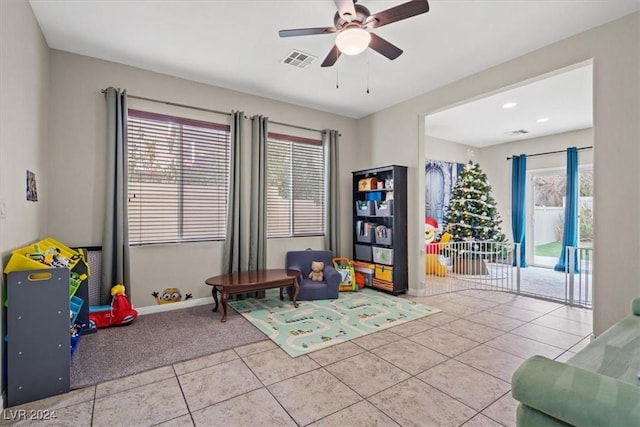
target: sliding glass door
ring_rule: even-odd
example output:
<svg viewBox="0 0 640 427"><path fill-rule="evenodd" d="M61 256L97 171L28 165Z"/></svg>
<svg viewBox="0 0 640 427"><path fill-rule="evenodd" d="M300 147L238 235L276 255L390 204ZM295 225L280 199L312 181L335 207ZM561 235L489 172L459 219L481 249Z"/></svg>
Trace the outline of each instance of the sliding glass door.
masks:
<svg viewBox="0 0 640 427"><path fill-rule="evenodd" d="M527 237L529 249L528 259L532 261L532 265L552 268L557 263L562 247L562 236L564 224L564 212L566 188L566 173L564 169L553 169L555 170L530 171L529 189L530 199L530 225ZM579 220L578 235L580 247L591 247L593 236L593 175L591 166L580 168L579 205Z"/></svg>

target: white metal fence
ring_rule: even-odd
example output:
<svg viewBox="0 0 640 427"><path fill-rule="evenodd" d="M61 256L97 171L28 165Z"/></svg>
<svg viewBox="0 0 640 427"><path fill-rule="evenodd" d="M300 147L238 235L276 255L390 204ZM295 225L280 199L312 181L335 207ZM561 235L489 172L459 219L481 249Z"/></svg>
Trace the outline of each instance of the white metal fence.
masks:
<svg viewBox="0 0 640 427"><path fill-rule="evenodd" d="M591 308L592 306L592 270L593 248L570 247L566 247L566 260L568 260L565 273L565 302L570 305L574 305Z"/></svg>
<svg viewBox="0 0 640 427"><path fill-rule="evenodd" d="M428 253L425 266L427 295L471 289L476 289L509 292L549 299L572 305L591 308L592 291L592 249L568 247L566 268L564 272L556 272L550 269L533 267L519 268L519 244L500 242L451 242L432 253ZM518 262L514 262L514 254L517 254Z"/></svg>

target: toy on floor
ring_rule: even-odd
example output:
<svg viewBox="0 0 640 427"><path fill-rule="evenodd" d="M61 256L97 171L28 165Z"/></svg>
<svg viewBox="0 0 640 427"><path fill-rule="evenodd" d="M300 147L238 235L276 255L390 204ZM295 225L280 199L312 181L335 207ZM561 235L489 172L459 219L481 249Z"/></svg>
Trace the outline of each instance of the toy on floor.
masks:
<svg viewBox="0 0 640 427"><path fill-rule="evenodd" d="M425 241L426 247L425 274L436 275L442 277L446 276L447 270L446 266L441 263L439 259L440 250L449 242L451 236L448 232L443 234L439 242L435 241L436 232L438 228L438 224L435 219L427 217L425 220Z"/></svg>
<svg viewBox="0 0 640 427"><path fill-rule="evenodd" d="M341 282L339 286L339 292L358 291L359 289L355 279L355 272L353 266L351 262L348 258L342 258L338 257L332 259L333 264L335 269L341 274Z"/></svg>
<svg viewBox="0 0 640 427"><path fill-rule="evenodd" d="M125 294L125 289L123 285L119 284L111 288L112 301L110 305L94 306L90 306L89 321L89 328L102 328L112 326L121 326L130 324L137 316L137 312L127 298Z"/></svg>

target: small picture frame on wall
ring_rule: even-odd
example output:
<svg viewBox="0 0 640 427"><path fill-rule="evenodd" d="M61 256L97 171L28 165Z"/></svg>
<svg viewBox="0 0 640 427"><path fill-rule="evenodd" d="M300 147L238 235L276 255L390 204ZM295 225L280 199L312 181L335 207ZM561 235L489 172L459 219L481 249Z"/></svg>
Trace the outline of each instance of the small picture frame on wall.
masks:
<svg viewBox="0 0 640 427"><path fill-rule="evenodd" d="M38 200L36 180L36 177L34 172L27 170L26 173L26 201L32 201L37 202Z"/></svg>

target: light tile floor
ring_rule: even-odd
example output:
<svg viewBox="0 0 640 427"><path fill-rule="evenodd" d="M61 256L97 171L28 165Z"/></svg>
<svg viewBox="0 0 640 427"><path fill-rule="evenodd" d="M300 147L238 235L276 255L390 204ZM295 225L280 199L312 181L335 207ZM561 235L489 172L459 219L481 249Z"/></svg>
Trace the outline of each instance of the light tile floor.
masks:
<svg viewBox="0 0 640 427"><path fill-rule="evenodd" d="M42 421L40 425L53 426L252 426L486 426L515 426L515 402L510 393L510 376L525 358L537 353L564 361L588 344L592 328L590 311L520 296L489 291L467 290L426 297L406 297L444 310L440 313L296 358L291 357L267 340L101 384L5 410L0 424L37 425L32 422L11 422L9 410L56 410L56 422Z"/></svg>

